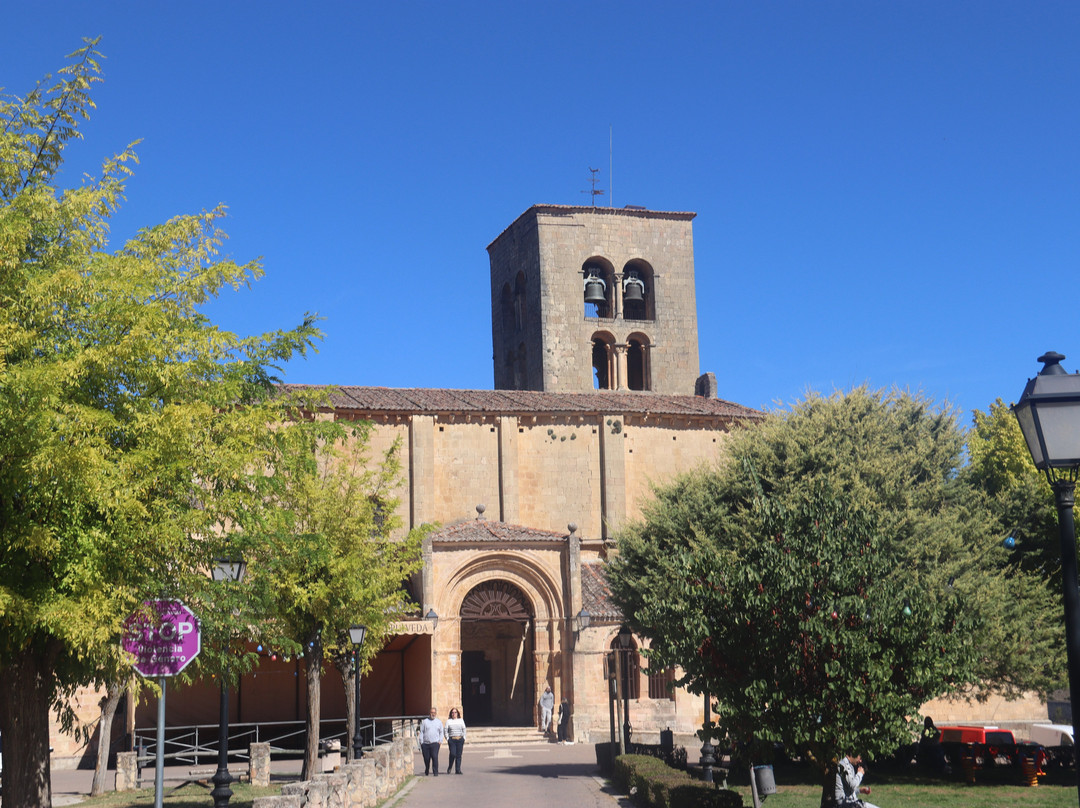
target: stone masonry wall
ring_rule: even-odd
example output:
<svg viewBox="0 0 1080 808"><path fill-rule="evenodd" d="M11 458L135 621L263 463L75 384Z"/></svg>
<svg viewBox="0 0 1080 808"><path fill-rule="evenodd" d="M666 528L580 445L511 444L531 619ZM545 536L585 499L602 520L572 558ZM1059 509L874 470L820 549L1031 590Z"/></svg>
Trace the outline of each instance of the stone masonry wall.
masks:
<svg viewBox="0 0 1080 808"><path fill-rule="evenodd" d="M413 755L415 744L413 738L401 736L395 739L392 743L378 746L360 761L342 766L335 772L316 775L312 780L285 784L280 796L254 798L253 808L373 808L395 793L413 774Z"/></svg>

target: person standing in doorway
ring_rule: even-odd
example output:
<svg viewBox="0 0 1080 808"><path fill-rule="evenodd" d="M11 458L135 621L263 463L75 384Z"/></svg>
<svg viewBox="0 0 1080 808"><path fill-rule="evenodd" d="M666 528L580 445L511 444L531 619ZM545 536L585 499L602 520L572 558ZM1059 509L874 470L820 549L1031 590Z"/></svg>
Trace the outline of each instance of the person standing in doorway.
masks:
<svg viewBox="0 0 1080 808"><path fill-rule="evenodd" d="M445 727L448 747L449 759L447 774L450 774L456 763L456 774L462 774L461 767L462 752L466 734L466 726L457 708L451 708Z"/></svg>
<svg viewBox="0 0 1080 808"><path fill-rule="evenodd" d="M438 760L440 745L444 737L444 727L442 723L437 717L437 708L431 707L428 718L421 720L418 730L419 741L425 767L425 777L433 768L436 778L439 774L439 764Z"/></svg>
<svg viewBox="0 0 1080 808"><path fill-rule="evenodd" d="M558 716L558 729L557 738L560 743L567 743L568 728L570 716L570 704L567 698L564 697L560 704Z"/></svg>
<svg viewBox="0 0 1080 808"><path fill-rule="evenodd" d="M544 691L540 698L539 704L541 712L540 730L546 735L550 730L554 708L554 696L549 685L545 685Z"/></svg>

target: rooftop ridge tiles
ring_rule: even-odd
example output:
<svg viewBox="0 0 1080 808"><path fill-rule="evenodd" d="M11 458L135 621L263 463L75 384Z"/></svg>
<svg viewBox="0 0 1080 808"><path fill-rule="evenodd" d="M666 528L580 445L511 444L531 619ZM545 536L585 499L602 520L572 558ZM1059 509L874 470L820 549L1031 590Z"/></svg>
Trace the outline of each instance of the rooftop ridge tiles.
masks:
<svg viewBox="0 0 1080 808"><path fill-rule="evenodd" d="M723 399L696 396L623 391L553 393L545 391L468 390L445 388L394 388L353 385L318 385L289 383L282 385L282 389L299 391L306 389L331 391L330 406L372 411L501 412L512 410L538 412L585 412L614 413L621 412L663 415L684 415L692 417L727 417L759 419L765 416L763 412Z"/></svg>

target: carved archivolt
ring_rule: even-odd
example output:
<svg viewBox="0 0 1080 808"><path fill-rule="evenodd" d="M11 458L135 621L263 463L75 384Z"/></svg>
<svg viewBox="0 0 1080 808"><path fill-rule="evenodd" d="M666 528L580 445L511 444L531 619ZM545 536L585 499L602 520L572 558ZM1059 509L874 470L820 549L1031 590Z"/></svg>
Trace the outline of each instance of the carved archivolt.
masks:
<svg viewBox="0 0 1080 808"><path fill-rule="evenodd" d="M493 580L481 584L470 591L463 600L459 616L464 620L529 620L532 616L528 600L516 586L504 580Z"/></svg>

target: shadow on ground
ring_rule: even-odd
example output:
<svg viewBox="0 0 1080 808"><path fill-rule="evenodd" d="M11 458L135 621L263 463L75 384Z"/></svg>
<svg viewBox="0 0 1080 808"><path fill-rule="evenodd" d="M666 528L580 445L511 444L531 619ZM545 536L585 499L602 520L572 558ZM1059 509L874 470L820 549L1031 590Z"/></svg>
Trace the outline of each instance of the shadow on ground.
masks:
<svg viewBox="0 0 1080 808"><path fill-rule="evenodd" d="M525 775L533 777L556 778L577 778L590 777L601 774L597 763L554 763L544 763L528 764L503 768L498 772L502 774Z"/></svg>

